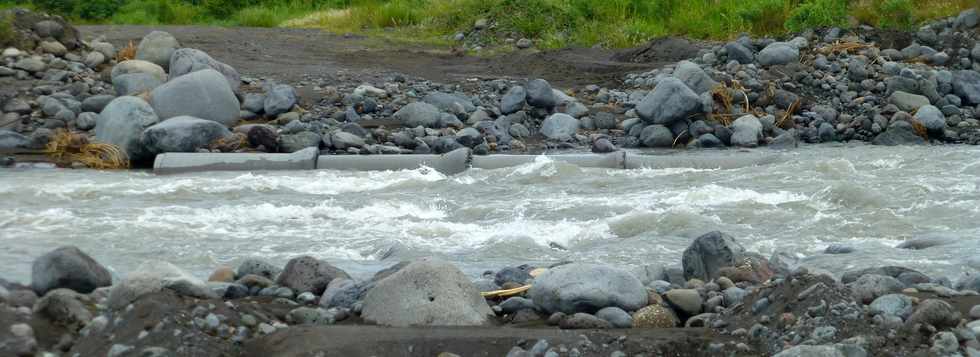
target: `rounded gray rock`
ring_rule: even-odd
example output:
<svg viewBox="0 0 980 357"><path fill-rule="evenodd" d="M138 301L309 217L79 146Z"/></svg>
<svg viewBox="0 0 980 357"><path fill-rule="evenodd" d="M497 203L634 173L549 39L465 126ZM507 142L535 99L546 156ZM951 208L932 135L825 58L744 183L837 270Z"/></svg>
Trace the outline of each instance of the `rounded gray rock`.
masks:
<svg viewBox="0 0 980 357"><path fill-rule="evenodd" d="M278 277L277 284L292 289L297 293L310 292L319 295L323 293L329 282L336 278L351 278L348 274L342 270L328 263L309 256L301 256L290 260Z"/></svg>
<svg viewBox="0 0 980 357"><path fill-rule="evenodd" d="M912 314L914 307L911 297L901 294L888 294L876 298L870 305L870 310L873 315L877 315L882 314L895 316L905 320Z"/></svg>
<svg viewBox="0 0 980 357"><path fill-rule="evenodd" d="M266 94L263 107L265 115L276 116L288 112L296 105L298 100L296 92L292 86L281 84L275 86Z"/></svg>
<svg viewBox="0 0 980 357"><path fill-rule="evenodd" d="M214 59L206 53L197 49L187 48L180 48L175 51L170 59L169 71L171 80L192 73L210 69L219 72L228 84L233 92L238 93L241 85L241 75L232 67Z"/></svg>
<svg viewBox="0 0 980 357"><path fill-rule="evenodd" d="M212 121L186 116L180 116L165 120L146 129L143 133L141 139L141 144L146 152L150 154L157 154L171 152L195 152L199 149L206 148L217 140L231 135L230 131L222 124Z"/></svg>
<svg viewBox="0 0 980 357"><path fill-rule="evenodd" d="M568 140L573 137L578 130L580 124L578 119L563 113L557 113L550 116L543 121L540 131L542 135L551 140Z"/></svg>
<svg viewBox="0 0 980 357"><path fill-rule="evenodd" d="M95 139L100 142L112 144L120 148L128 157L132 161L138 161L146 156L140 144L140 139L144 129L153 125L159 121L157 114L149 104L138 97L124 96L115 99L109 103L99 116L95 129Z"/></svg>
<svg viewBox="0 0 980 357"><path fill-rule="evenodd" d="M550 84L545 79L535 79L528 82L525 89L526 91L526 98L527 104L538 108L549 109L554 108L557 104L557 99Z"/></svg>
<svg viewBox="0 0 980 357"><path fill-rule="evenodd" d="M159 31L154 31L143 37L138 46L135 59L151 62L160 66L166 71L170 65L170 60L173 54L180 46L176 38L167 32Z"/></svg>
<svg viewBox="0 0 980 357"><path fill-rule="evenodd" d="M225 126L232 126L239 118L240 103L220 72L208 69L188 74L175 78L153 90L150 94L149 102L161 119L167 119L179 116L190 116L220 123Z"/></svg>
<svg viewBox="0 0 980 357"><path fill-rule="evenodd" d="M84 252L73 246L64 246L56 249L41 256L33 262L32 269L31 286L38 296L43 296L50 290L61 288L71 289L80 293L87 294L100 287L110 286L112 282L111 276L108 270Z"/></svg>
<svg viewBox="0 0 980 357"><path fill-rule="evenodd" d="M654 90L645 96L636 108L637 113L645 122L653 124L669 124L675 121L685 119L699 111L701 107L701 102L699 96L680 80L673 77L669 77L660 80Z"/></svg>
<svg viewBox="0 0 980 357"><path fill-rule="evenodd" d="M581 263L571 263L550 269L536 278L528 296L547 313L560 312L570 314L578 312L593 312L606 307L616 306L630 312L646 306L648 297L645 287L635 276L626 271L606 265Z"/></svg>

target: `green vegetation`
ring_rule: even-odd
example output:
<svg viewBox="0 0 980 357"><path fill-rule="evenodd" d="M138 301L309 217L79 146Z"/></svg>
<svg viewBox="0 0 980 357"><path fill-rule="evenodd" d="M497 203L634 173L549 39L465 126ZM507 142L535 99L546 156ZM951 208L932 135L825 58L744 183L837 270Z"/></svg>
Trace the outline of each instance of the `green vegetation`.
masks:
<svg viewBox="0 0 980 357"><path fill-rule="evenodd" d="M550 48L570 45L620 47L636 45L657 36L680 35L704 39L729 39L743 32L758 35L780 35L812 28L833 26L846 27L858 23L897 29L913 29L923 22L952 15L977 4L978 0L22 0L37 8L61 14L82 22L125 24L207 24L211 25L269 27L283 26L320 28L339 33L366 33L413 40L443 40L458 32L465 32L485 45L492 46L507 38L531 38L541 47ZM486 30L471 33L474 23L482 18L491 26ZM0 9L4 3L18 0L0 0ZM386 31L396 27L400 31Z"/></svg>
<svg viewBox="0 0 980 357"><path fill-rule="evenodd" d="M13 21L12 17L8 14L4 14L0 13L0 46L7 46L12 44L15 40L15 35L13 27Z"/></svg>

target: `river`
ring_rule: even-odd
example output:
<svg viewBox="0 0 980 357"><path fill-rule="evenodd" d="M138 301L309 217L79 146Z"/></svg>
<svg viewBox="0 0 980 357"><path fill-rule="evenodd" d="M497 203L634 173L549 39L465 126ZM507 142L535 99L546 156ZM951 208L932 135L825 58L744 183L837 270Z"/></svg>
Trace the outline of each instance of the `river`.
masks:
<svg viewBox="0 0 980 357"><path fill-rule="evenodd" d="M779 250L799 258L802 265L836 272L878 265L900 265L951 278L980 267L980 148L963 146L891 147L839 145L809 146L783 154L782 163L733 169L660 169L628 170L584 169L540 158L532 164L500 170L472 170L450 177L425 169L391 172L223 172L162 176L140 171L103 172L88 170L34 169L0 169L0 259L5 279L28 282L32 259L60 245L76 245L109 267L118 278L148 259L166 260L205 278L217 265L233 265L245 257L261 257L280 264L299 254L321 257L361 278L398 260L433 255L455 262L471 274L508 265L526 263L544 264L566 260L602 262L625 266L648 264L680 265L680 255L694 237L714 229L728 232L749 249L768 256ZM951 244L916 251L893 248L904 240L924 236L951 237ZM856 252L837 256L821 253L833 243L854 247ZM720 155L712 151L696 151L679 155Z"/></svg>

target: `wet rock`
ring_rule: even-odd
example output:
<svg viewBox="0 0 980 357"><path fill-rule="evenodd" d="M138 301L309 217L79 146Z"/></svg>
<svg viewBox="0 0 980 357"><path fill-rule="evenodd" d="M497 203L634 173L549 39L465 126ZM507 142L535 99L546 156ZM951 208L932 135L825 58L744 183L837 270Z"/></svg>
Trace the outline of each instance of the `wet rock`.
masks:
<svg viewBox="0 0 980 357"><path fill-rule="evenodd" d="M625 311L617 307L606 307L598 311L595 316L606 321L614 328L630 328L633 324L632 317Z"/></svg>
<svg viewBox="0 0 980 357"><path fill-rule="evenodd" d="M559 327L563 329L607 329L612 327L611 323L596 316L584 313L575 313L563 319L559 322Z"/></svg>
<svg viewBox="0 0 980 357"><path fill-rule="evenodd" d="M890 124L888 128L882 133L875 137L872 142L875 145L893 146L900 145L923 145L927 143L925 139L918 135L915 131L911 123L901 120L897 120Z"/></svg>
<svg viewBox="0 0 980 357"><path fill-rule="evenodd" d="M607 265L575 263L554 267L536 278L534 283L527 295L546 312L563 312L569 314L580 312L594 312L606 307L614 306L629 311L634 311L646 305L648 297L646 290L638 279L628 272Z"/></svg>
<svg viewBox="0 0 980 357"><path fill-rule="evenodd" d="M422 102L414 102L407 105L396 112L393 117L400 122L402 126L412 128L420 126L427 128L435 128L439 126L441 114L437 108L430 104Z"/></svg>
<svg viewBox="0 0 980 357"><path fill-rule="evenodd" d="M851 289L853 298L866 304L870 303L879 297L893 293L898 293L904 288L903 284L896 279L888 276L873 274L867 274L862 276L855 281L846 285Z"/></svg>
<svg viewBox="0 0 980 357"><path fill-rule="evenodd" d="M241 75L232 67L214 59L206 53L197 49L187 48L181 48L176 50L170 58L169 73L172 80L198 71L211 70L217 71L224 78L231 90L235 93L240 92L241 80Z"/></svg>
<svg viewBox="0 0 980 357"><path fill-rule="evenodd" d="M594 141L590 150L594 153L609 153L614 152L619 150L609 139L605 138L601 138Z"/></svg>
<svg viewBox="0 0 980 357"><path fill-rule="evenodd" d="M580 124L578 120L566 114L561 113L557 113L546 118L542 124L540 131L542 135L551 140L555 140L568 141L578 130Z"/></svg>
<svg viewBox="0 0 980 357"><path fill-rule="evenodd" d="M410 263L396 272L378 281L374 287L368 291L364 298L362 316L365 320L384 325L397 326L412 326L417 325L436 326L482 325L488 323L488 317L493 315L492 311L466 276L453 265L439 260L425 259Z"/></svg>
<svg viewBox="0 0 980 357"><path fill-rule="evenodd" d="M88 309L83 301L87 299L85 296L68 289L56 289L50 291L37 301L33 309L34 313L55 324L68 328L69 330L76 331L87 324L93 318L93 314Z"/></svg>
<svg viewBox="0 0 980 357"><path fill-rule="evenodd" d="M974 274L968 274L961 277L955 284L955 288L959 290L969 290L977 292L980 292L980 274Z"/></svg>
<svg viewBox="0 0 980 357"><path fill-rule="evenodd" d="M527 94L523 86L512 86L501 99L500 108L501 113L507 115L520 111L524 107Z"/></svg>
<svg viewBox="0 0 980 357"><path fill-rule="evenodd" d="M361 296L364 290L353 280L345 278L336 278L329 283L323 293L319 301L319 305L325 308L339 307L342 308L352 308Z"/></svg>
<svg viewBox="0 0 980 357"><path fill-rule="evenodd" d="M159 119L156 113L148 103L138 97L124 96L115 99L107 105L100 115L95 128L95 139L101 142L115 145L121 149L131 161L137 161L143 159L147 155L140 144L140 139L144 129L156 124Z"/></svg>
<svg viewBox="0 0 980 357"><path fill-rule="evenodd" d="M664 298L674 309L684 313L688 316L693 316L699 314L702 310L703 300L697 290L691 289L673 289L664 294Z"/></svg>
<svg viewBox="0 0 980 357"><path fill-rule="evenodd" d="M30 144L30 139L27 137L19 133L7 130L0 130L0 149L20 149L28 147Z"/></svg>
<svg viewBox="0 0 980 357"><path fill-rule="evenodd" d="M705 281L709 281L718 277L720 268L735 266L742 262L742 259L745 255L745 249L730 236L721 232L715 231L698 237L683 253L682 262L685 280L696 278Z"/></svg>
<svg viewBox="0 0 980 357"><path fill-rule="evenodd" d="M223 79L221 73L213 70L207 69L180 76L158 87L151 92L149 102L160 118L164 120L180 116L188 116L217 122L225 126L232 126L239 118L239 111L240 105L232 90Z"/></svg>
<svg viewBox="0 0 980 357"><path fill-rule="evenodd" d="M48 291L61 288L69 289L86 294L92 292L97 288L111 285L112 281L111 276L108 270L84 252L73 246L66 246L55 249L36 259L32 266L32 279L31 284L34 291L40 296L44 296Z"/></svg>
<svg viewBox="0 0 980 357"><path fill-rule="evenodd" d="M646 122L652 124L669 124L686 118L699 111L701 104L698 95L678 79L671 77L660 80L655 89L644 98L636 108L637 114Z"/></svg>
<svg viewBox="0 0 980 357"><path fill-rule="evenodd" d="M919 108L917 112L915 113L914 118L926 128L929 133L941 136L946 126L946 119L943 113L937 107L930 105L926 105Z"/></svg>
<svg viewBox="0 0 980 357"><path fill-rule="evenodd" d="M732 124L733 132L731 139L731 143L733 146L753 148L751 147L757 147L760 141L763 137L762 124L754 115L746 115L739 118Z"/></svg>
<svg viewBox="0 0 980 357"><path fill-rule="evenodd" d="M530 309L537 309L533 301L519 296L514 296L516 297L511 297L504 301L499 305L503 313L508 314L516 313L521 310Z"/></svg>
<svg viewBox="0 0 980 357"><path fill-rule="evenodd" d="M243 277L250 274L260 276L272 280L276 279L282 270L281 268L266 261L255 258L247 258L237 268L237 277Z"/></svg>
<svg viewBox="0 0 980 357"><path fill-rule="evenodd" d="M633 316L633 328L672 328L678 325L679 321L674 313L669 309L659 305L649 305L637 311Z"/></svg>
<svg viewBox="0 0 980 357"><path fill-rule="evenodd" d="M136 59L150 62L158 65L167 71L170 66L170 61L173 54L180 46L176 38L167 32L159 31L153 31L142 38L138 46L136 52Z"/></svg>
<svg viewBox="0 0 980 357"><path fill-rule="evenodd" d="M199 149L205 148L220 139L230 136L231 132L223 125L217 122L188 116L179 116L165 120L146 129L143 133L140 141L145 151L150 154L157 154L171 152L195 152Z"/></svg>
<svg viewBox="0 0 980 357"><path fill-rule="evenodd" d="M330 137L331 143L334 148L340 150L345 150L349 148L360 148L365 146L365 140L353 134L341 131L331 133Z"/></svg>
<svg viewBox="0 0 980 357"><path fill-rule="evenodd" d="M644 127L640 134L640 141L645 147L660 148L669 148L673 147L674 139L672 131L663 125L656 124Z"/></svg>
<svg viewBox="0 0 980 357"><path fill-rule="evenodd" d="M507 283L516 283L522 285L528 283L533 279L530 272L535 268L529 265L521 265L514 267L505 267L494 274L494 283L501 286Z"/></svg>
<svg viewBox="0 0 980 357"><path fill-rule="evenodd" d="M937 328L954 327L959 323L959 313L948 303L944 301L935 299L927 299L919 304L915 311L910 316L907 321L908 326L913 326L916 324L926 324L934 326Z"/></svg>
<svg viewBox="0 0 980 357"><path fill-rule="evenodd" d="M291 86L283 84L279 84L271 88L266 95L263 105L263 110L266 115L275 116L288 112L297 104L298 100L295 89Z"/></svg>
<svg viewBox="0 0 980 357"><path fill-rule="evenodd" d="M291 289L298 293L307 292L311 292L317 295L322 294L329 282L336 278L351 278L348 274L342 270L328 263L309 256L301 256L290 260L285 267L276 280L277 284Z"/></svg>
<svg viewBox="0 0 980 357"><path fill-rule="evenodd" d="M545 79L535 79L528 82L525 88L526 92L526 102L531 106L544 109L549 109L554 108L557 104L557 100L554 95L551 85Z"/></svg>
<svg viewBox="0 0 980 357"><path fill-rule="evenodd" d="M963 103L971 105L975 105L980 104L980 72L969 70L953 71L953 92L962 99Z"/></svg>
<svg viewBox="0 0 980 357"><path fill-rule="evenodd" d="M123 308L143 295L167 289L172 290L180 295L202 298L215 298L214 294L203 282L177 267L169 263L160 261L148 261L128 274L123 280L112 286L107 302L109 307L117 310Z"/></svg>
<svg viewBox="0 0 980 357"><path fill-rule="evenodd" d="M911 298L902 294L888 294L876 298L870 305L870 312L875 315L882 314L895 316L905 320L912 314L914 308L913 303Z"/></svg>

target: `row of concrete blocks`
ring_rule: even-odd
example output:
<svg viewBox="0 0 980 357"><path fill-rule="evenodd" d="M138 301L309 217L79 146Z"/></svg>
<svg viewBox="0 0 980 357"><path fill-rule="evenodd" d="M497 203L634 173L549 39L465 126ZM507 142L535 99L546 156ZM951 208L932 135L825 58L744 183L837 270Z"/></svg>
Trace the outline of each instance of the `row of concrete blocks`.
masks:
<svg viewBox="0 0 980 357"><path fill-rule="evenodd" d="M441 155L320 155L316 149L311 148L288 154L248 153L167 153L156 156L153 173L162 174L214 171L324 170L377 171L414 169L425 166L447 175L455 175L471 168L492 169L512 167L533 162L539 158L533 155L496 155L482 156L472 155L469 149L460 149ZM730 169L756 165L763 165L781 161L781 155L774 153L732 151L705 156L687 154L671 155L646 155L623 152L604 154L567 154L546 156L551 160L581 167L617 169L664 168Z"/></svg>

